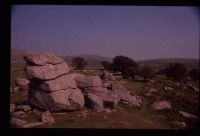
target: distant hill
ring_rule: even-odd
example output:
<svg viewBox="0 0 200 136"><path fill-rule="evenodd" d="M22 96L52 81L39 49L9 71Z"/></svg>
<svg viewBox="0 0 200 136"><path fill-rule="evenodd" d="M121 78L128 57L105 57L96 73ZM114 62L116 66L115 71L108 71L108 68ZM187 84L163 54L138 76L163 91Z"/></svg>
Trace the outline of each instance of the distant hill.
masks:
<svg viewBox="0 0 200 136"><path fill-rule="evenodd" d="M158 70L167 67L169 63L173 63L177 62L185 64L188 70L192 69L193 68L199 68L199 59L195 59L181 58L164 58L162 59L141 60L136 61L140 63L140 65L144 65L147 64L152 67L156 70ZM100 66L102 61L108 61L112 62L112 59L107 57L96 55L92 55L86 54L86 55L68 56L60 56L63 57L71 66L71 62L74 57L80 57L85 58L89 65L91 65ZM23 63L24 65L25 61L23 59L22 54L25 52L22 50L11 49L11 63Z"/></svg>
<svg viewBox="0 0 200 136"><path fill-rule="evenodd" d="M24 62L23 58L22 54L23 56L24 51L22 50L11 49L11 62L18 63Z"/></svg>
<svg viewBox="0 0 200 136"><path fill-rule="evenodd" d="M147 60L143 60L137 61L141 64L139 65L146 65L146 64L152 67L156 70L162 69L168 66L170 62L171 63L175 63L177 62L179 63L183 63L189 71L190 70L193 68L199 68L199 59L195 59L181 58L164 58L162 59L155 59Z"/></svg>

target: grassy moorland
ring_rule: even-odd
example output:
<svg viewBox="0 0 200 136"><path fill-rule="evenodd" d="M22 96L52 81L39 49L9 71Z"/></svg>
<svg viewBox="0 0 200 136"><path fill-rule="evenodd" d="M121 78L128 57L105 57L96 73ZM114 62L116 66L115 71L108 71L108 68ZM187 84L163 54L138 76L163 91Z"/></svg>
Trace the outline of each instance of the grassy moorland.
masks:
<svg viewBox="0 0 200 136"><path fill-rule="evenodd" d="M159 81L152 84L145 83L141 77L137 76L136 79L122 79L122 80L127 88L132 94L142 96L142 108L140 109L131 108L123 104L119 104L117 108L111 113L104 112L98 113L93 112L89 109L85 107L79 111L67 112L61 115L53 114L54 120L55 118L55 123L50 126L46 125L40 127L45 128L52 127L55 128L121 128L144 129L171 129L170 122L172 120L177 120L186 122L189 128L193 128L197 127L197 122L193 120L189 120L184 118L179 115L178 111L181 110L192 113L193 114L198 115L198 109L199 103L198 98L199 94L191 89L183 89L179 87L174 87L174 90L170 90L166 91L162 89L162 82L165 82L166 80L165 76L161 75L157 75L154 79L155 81ZM20 77L24 78L25 76L23 71L24 65L23 63L15 63L17 62L11 64L11 87L15 87L14 82L16 78ZM164 100L164 99L170 102L173 108L169 111L158 112L153 110L150 106L152 103L158 100ZM10 103L15 103L23 101L28 99L26 95L22 91L17 93L12 93L10 96ZM29 122L39 122L39 117L31 113L30 113L25 117L22 118ZM159 91L151 97L145 97L143 93L152 87L155 88ZM98 71L92 70L94 71L85 71L85 74L90 75L98 75ZM194 86L199 87L198 82L190 81ZM78 116L87 111L86 118ZM79 72L77 71L70 71L73 72Z"/></svg>

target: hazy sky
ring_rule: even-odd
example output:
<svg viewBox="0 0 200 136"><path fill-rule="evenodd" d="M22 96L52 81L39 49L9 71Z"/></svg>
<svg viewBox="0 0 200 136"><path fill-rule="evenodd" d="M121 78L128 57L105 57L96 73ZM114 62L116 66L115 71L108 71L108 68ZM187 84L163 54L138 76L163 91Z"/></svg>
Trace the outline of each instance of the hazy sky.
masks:
<svg viewBox="0 0 200 136"><path fill-rule="evenodd" d="M124 55L137 60L140 59L168 58L199 58L199 15L196 7L155 6L83 6L64 5L60 6L46 5L18 5L12 7L11 22L11 47L16 49L40 51L45 52L50 52L65 56L69 55L88 54L95 54L109 57L113 57L117 55Z"/></svg>

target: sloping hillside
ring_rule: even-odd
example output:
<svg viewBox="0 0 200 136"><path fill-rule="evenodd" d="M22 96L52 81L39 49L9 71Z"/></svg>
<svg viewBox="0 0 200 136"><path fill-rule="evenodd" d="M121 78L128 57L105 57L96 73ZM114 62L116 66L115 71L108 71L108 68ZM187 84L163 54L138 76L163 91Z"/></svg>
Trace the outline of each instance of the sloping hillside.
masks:
<svg viewBox="0 0 200 136"><path fill-rule="evenodd" d="M141 64L139 65L146 65L146 64L152 67L157 70L162 69L168 66L170 62L171 63L175 63L177 62L185 64L186 68L189 70L193 68L199 68L199 59L195 59L181 58L162 58L164 59L159 59L145 60L137 61Z"/></svg>
<svg viewBox="0 0 200 136"><path fill-rule="evenodd" d="M21 50L11 49L11 62L15 62L13 63L18 62L16 63L25 62L23 60L23 56L22 56L24 52L25 51Z"/></svg>

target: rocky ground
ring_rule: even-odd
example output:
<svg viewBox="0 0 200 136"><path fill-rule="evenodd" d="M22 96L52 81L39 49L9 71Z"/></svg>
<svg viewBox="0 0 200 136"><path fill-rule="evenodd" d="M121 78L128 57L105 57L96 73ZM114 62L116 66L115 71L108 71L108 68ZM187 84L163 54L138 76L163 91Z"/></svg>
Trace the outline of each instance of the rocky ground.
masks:
<svg viewBox="0 0 200 136"><path fill-rule="evenodd" d="M145 82L139 77L133 80L131 79L121 79L114 76L110 73L106 72L103 77L95 73L87 74L82 74L74 73L68 68L66 63L61 59L50 54L46 55L37 55L29 53L25 58L27 63L25 69L15 70L14 72L11 68L11 99L10 103L11 125L13 127L22 127L24 128L35 127L77 128L117 128L162 129L179 129L196 128L198 125L198 109L199 103L198 99L199 93L199 89L198 82L195 82L190 79L185 83L174 82L170 80L166 80L164 76L158 74L155 79Z"/></svg>

